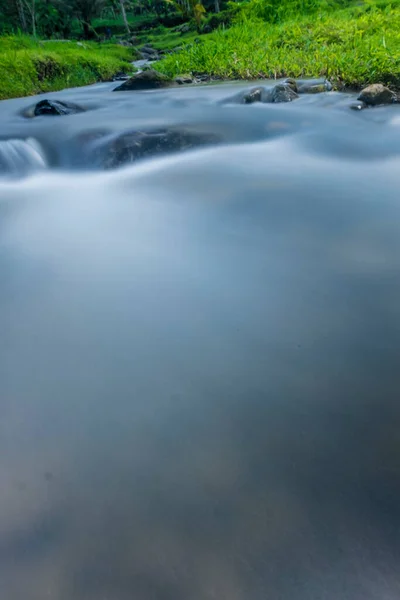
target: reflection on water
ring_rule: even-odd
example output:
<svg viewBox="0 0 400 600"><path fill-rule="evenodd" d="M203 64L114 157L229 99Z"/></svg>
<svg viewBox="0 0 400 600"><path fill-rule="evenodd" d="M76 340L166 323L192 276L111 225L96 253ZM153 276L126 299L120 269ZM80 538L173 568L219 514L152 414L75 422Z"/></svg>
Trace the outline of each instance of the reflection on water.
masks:
<svg viewBox="0 0 400 600"><path fill-rule="evenodd" d="M55 166L70 166L79 135L101 125L110 134L134 129L141 118L146 126L161 126L160 106L165 107L165 127L181 120L186 129L220 136L220 145L142 162L111 172L71 173L58 170L0 184L0 587L5 600L322 600L391 600L399 597L400 389L400 278L399 138L393 108L348 115L337 96L307 99L297 107L217 107L214 102L227 93L221 85L195 96L194 90L118 96L114 109L105 86L67 93L63 97L89 106L90 112L65 118L51 139L49 120L23 122L19 113L26 99L0 105L11 136L34 136L44 145Z"/></svg>

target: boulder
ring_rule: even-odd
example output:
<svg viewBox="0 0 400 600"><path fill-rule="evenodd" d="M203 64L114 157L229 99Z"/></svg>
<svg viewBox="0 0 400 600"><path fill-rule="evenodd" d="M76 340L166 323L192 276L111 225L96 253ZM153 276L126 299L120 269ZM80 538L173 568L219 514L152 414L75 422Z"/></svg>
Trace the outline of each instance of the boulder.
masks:
<svg viewBox="0 0 400 600"><path fill-rule="evenodd" d="M127 132L110 139L109 137L94 141L87 149L87 157L91 163L106 169L115 168L144 159L159 155L163 155L173 152L185 151L202 146L219 144L223 140L213 133L195 132L182 128L143 132L137 131Z"/></svg>
<svg viewBox="0 0 400 600"><path fill-rule="evenodd" d="M64 101L44 99L36 104L29 107L23 111L23 116L30 118L40 116L62 116L84 112L83 108L73 103Z"/></svg>
<svg viewBox="0 0 400 600"><path fill-rule="evenodd" d="M292 78L288 78L282 83L291 87L296 93L298 92L298 88L296 80Z"/></svg>
<svg viewBox="0 0 400 600"><path fill-rule="evenodd" d="M197 83L197 82L196 78L189 74L182 74L184 75L180 75L175 78L175 82L179 84L180 85L186 84L190 84Z"/></svg>
<svg viewBox="0 0 400 600"><path fill-rule="evenodd" d="M149 69L136 74L131 77L112 91L124 91L147 90L164 88L176 85L175 82L163 74L158 72L153 69Z"/></svg>
<svg viewBox="0 0 400 600"><path fill-rule="evenodd" d="M298 95L291 85L287 83L278 84L271 90L269 99L267 101L274 103L290 102L298 98Z"/></svg>
<svg viewBox="0 0 400 600"><path fill-rule="evenodd" d="M299 94L312 94L321 93L329 91L332 91L332 84L328 80L324 79L311 79L309 80L297 80L297 90Z"/></svg>
<svg viewBox="0 0 400 600"><path fill-rule="evenodd" d="M391 104L397 101L395 93L385 86L381 84L371 84L362 90L358 98L359 101L363 102L367 105L374 106Z"/></svg>
<svg viewBox="0 0 400 600"><path fill-rule="evenodd" d="M260 87L255 87L257 88L252 88L252 89L245 93L242 99L242 103L247 104L249 104L262 101L264 92L265 92L264 88Z"/></svg>
<svg viewBox="0 0 400 600"><path fill-rule="evenodd" d="M146 44L139 48L140 51L150 55L158 54L158 51L154 48L151 46L147 44Z"/></svg>

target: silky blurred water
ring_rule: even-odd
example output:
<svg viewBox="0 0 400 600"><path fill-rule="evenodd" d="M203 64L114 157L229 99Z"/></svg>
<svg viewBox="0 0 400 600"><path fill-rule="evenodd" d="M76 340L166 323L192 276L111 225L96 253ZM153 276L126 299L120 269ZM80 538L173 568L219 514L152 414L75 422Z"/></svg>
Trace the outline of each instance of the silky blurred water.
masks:
<svg viewBox="0 0 400 600"><path fill-rule="evenodd" d="M145 93L111 94L112 84L48 95L81 104L88 112L64 117L26 119L21 113L35 98L0 102L1 153L10 140L35 140L40 166L23 150L24 168L4 170L0 185L0 596L3 600L396 600L400 595L400 156L400 112L396 106L353 113L348 107L349 95L304 96L289 105L224 105L219 101L242 88L238 85L218 85ZM101 169L102 153L122 134L161 130L201 137L200 147L137 161L117 169Z"/></svg>

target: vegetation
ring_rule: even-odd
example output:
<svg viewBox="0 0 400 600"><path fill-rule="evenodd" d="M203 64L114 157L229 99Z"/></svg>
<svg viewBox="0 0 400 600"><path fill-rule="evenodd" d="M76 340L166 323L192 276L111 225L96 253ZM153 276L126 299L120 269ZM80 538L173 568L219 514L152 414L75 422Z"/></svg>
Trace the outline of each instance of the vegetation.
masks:
<svg viewBox="0 0 400 600"><path fill-rule="evenodd" d="M287 76L298 77L326 77L340 88L347 86L357 88L367 83L378 82L400 86L400 5L398 1L390 2L371 3L343 8L337 5L317 4L312 0L290 0L285 7L284 0L276 4L276 12L271 9L274 0L253 0L243 6L231 28L214 32L203 43L187 45L180 53L166 57L157 67L162 72L171 76L181 73L206 73L213 76L232 79L276 78ZM299 8L300 3L306 7L306 14L302 14Z"/></svg>
<svg viewBox="0 0 400 600"><path fill-rule="evenodd" d="M400 87L400 0L77 0L8 0L0 4L0 98L31 94L108 79L118 71L127 71L136 53L134 46L149 44L160 51L176 48L179 52L166 55L156 68L171 77L182 73L203 74L226 79L247 79L291 77L327 77L338 87L358 87L371 82L380 82ZM115 43L120 42L131 47L124 47Z"/></svg>
<svg viewBox="0 0 400 600"><path fill-rule="evenodd" d="M0 99L29 95L93 83L97 81L108 80L119 71L126 71L132 68L132 49L110 44L99 45L92 42L79 43L75 42L39 42L25 36L8 36L0 39Z"/></svg>

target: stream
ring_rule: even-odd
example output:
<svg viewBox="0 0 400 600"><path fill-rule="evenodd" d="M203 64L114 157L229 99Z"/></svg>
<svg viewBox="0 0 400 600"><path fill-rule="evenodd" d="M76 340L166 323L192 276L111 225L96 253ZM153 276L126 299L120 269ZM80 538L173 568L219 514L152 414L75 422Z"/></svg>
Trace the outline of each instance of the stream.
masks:
<svg viewBox="0 0 400 600"><path fill-rule="evenodd" d="M10 600L398 600L400 593L400 110L398 105L350 111L353 94L305 94L289 104L242 104L228 101L250 85L241 83L188 86L149 92L113 92L115 82L45 95L49 99L78 105L83 112L62 116L32 116L32 107L44 97L0 101L0 597Z"/></svg>

